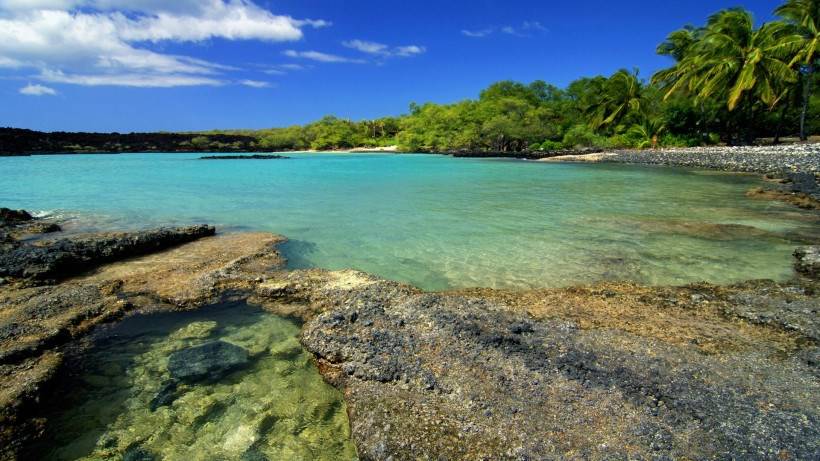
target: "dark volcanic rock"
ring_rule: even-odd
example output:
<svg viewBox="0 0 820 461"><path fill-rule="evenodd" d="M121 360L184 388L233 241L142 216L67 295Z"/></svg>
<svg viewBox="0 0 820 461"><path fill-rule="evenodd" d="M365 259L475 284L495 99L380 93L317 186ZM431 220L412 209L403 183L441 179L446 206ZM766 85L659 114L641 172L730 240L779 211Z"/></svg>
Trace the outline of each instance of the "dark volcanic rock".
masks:
<svg viewBox="0 0 820 461"><path fill-rule="evenodd" d="M820 274L820 246L808 246L804 247L801 247L795 250L794 255L796 259L795 265L795 269L799 272L810 277L817 278Z"/></svg>
<svg viewBox="0 0 820 461"><path fill-rule="evenodd" d="M244 348L222 341L215 341L175 352L169 357L168 368L173 378L186 381L217 380L249 363L249 353Z"/></svg>
<svg viewBox="0 0 820 461"><path fill-rule="evenodd" d="M85 238L56 240L34 245L25 245L0 253L0 276L38 280L59 279L65 278L104 263L124 258L146 254L215 234L215 228L211 226L201 225L181 228L166 228L129 233L112 234Z"/></svg>
<svg viewBox="0 0 820 461"><path fill-rule="evenodd" d="M200 157L200 160L264 160L285 159L289 159L290 157L283 156L277 155L226 155L222 156L206 156Z"/></svg>
<svg viewBox="0 0 820 461"><path fill-rule="evenodd" d="M817 459L820 454L820 421L815 393L820 389L804 358L775 363L755 354L710 357L686 347L680 347L614 330L582 330L573 322L554 320L536 321L523 314L512 313L488 301L450 296L426 294L405 297L386 304L374 304L362 299L316 317L305 325L302 338L304 345L317 356L323 373L344 390L351 418L352 433L362 459L777 459Z"/></svg>
<svg viewBox="0 0 820 461"><path fill-rule="evenodd" d="M30 221L34 219L27 211L23 210L14 210L7 208L0 208L0 224L7 224Z"/></svg>
<svg viewBox="0 0 820 461"><path fill-rule="evenodd" d="M790 183L790 191L795 192L810 194L817 192L818 188L817 180L814 174L803 172L797 172L793 173L787 173L787 178Z"/></svg>

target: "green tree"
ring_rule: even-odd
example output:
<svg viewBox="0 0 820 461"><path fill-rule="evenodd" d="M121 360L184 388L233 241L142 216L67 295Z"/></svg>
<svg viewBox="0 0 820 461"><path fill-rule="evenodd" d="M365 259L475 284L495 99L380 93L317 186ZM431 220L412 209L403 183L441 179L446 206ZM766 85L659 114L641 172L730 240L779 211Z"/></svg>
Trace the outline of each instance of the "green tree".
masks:
<svg viewBox="0 0 820 461"><path fill-rule="evenodd" d="M813 76L817 69L818 51L820 44L820 0L789 0L774 12L782 17L795 27L797 32L803 39L799 50L795 55L790 64L800 64L803 84L802 104L800 122L800 136L802 140L807 140L806 123L806 117L811 97L811 87Z"/></svg>

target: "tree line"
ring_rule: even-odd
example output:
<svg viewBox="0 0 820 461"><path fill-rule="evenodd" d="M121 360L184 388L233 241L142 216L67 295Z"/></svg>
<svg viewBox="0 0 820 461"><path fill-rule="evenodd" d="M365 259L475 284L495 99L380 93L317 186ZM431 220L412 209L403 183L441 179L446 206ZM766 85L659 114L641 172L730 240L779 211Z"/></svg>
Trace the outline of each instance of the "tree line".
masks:
<svg viewBox="0 0 820 461"><path fill-rule="evenodd" d="M820 99L811 92L818 83L818 44L820 37L820 0L788 0L774 12L780 19L756 27L751 13L739 7L714 13L703 26L689 25L671 33L656 51L674 60L674 64L644 81L636 70L622 69L607 77L580 78L562 89L541 81L525 84L509 81L498 82L481 92L478 99L449 104L411 104L409 115L357 122L328 116L312 124L258 131L261 145L271 149L324 149L397 144L407 151L479 151L508 152L585 147L622 147L693 146L723 142L731 144L749 143L766 136L777 142L783 135L799 135L801 139L820 131Z"/></svg>

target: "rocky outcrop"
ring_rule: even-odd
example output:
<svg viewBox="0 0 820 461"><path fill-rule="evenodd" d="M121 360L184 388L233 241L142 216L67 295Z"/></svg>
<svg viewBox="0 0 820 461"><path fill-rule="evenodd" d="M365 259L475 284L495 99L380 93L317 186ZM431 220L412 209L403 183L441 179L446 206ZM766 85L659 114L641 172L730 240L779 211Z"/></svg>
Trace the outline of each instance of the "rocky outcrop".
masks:
<svg viewBox="0 0 820 461"><path fill-rule="evenodd" d="M31 214L24 210L15 210L7 208L0 208L0 225L8 225L17 223L30 221L34 219Z"/></svg>
<svg viewBox="0 0 820 461"><path fill-rule="evenodd" d="M320 315L304 326L302 343L317 356L322 372L346 392L353 434L362 459L407 459L440 457L446 459L696 459L732 457L747 459L807 459L820 455L820 429L814 393L820 390L807 364L796 358L776 363L754 353L707 355L696 353L697 345L677 346L650 336L638 336L615 329L585 329L575 322L561 319L539 320L485 299L426 294L401 297L386 305L367 302L366 298ZM753 375L768 376L765 387L748 378Z"/></svg>
<svg viewBox="0 0 820 461"><path fill-rule="evenodd" d="M796 259L795 268L798 272L816 279L820 274L820 246L812 246L800 247L795 251L794 255Z"/></svg>
<svg viewBox="0 0 820 461"><path fill-rule="evenodd" d="M282 238L268 234L234 234L191 242L183 246L117 262L110 261L96 271L53 285L27 286L19 284L0 284L0 381L4 384L0 390L0 459L16 459L20 450L41 433L44 422L39 415L39 403L43 394L51 391L50 384L62 366L64 354L68 349L83 347L84 338L99 325L116 320L133 311L153 311L198 306L213 302L223 296L224 290L247 288L248 284L258 282L267 271L280 267L283 261L274 247ZM128 251L112 251L105 256L112 258L133 255ZM160 245L145 244L145 251L164 248ZM86 237L77 241L93 241L95 237ZM97 236L103 240L110 239L111 235ZM128 249L128 242L119 241Z"/></svg>
<svg viewBox="0 0 820 461"><path fill-rule="evenodd" d="M215 234L215 227L202 225L180 228L168 228L128 233L111 234L75 239L63 239L22 246L0 253L0 277L5 277L38 281L66 278L104 263L153 252Z"/></svg>

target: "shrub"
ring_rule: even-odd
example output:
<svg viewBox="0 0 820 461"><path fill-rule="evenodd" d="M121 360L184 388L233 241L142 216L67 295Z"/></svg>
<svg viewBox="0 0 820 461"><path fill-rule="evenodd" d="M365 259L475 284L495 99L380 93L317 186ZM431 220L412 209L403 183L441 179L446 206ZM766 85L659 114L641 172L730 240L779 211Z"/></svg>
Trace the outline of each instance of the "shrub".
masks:
<svg viewBox="0 0 820 461"><path fill-rule="evenodd" d="M546 140L540 145L540 150L547 151L555 151L563 149L564 147L562 143L558 141Z"/></svg>
<svg viewBox="0 0 820 461"><path fill-rule="evenodd" d="M609 147L610 143L608 139L595 133L588 125L575 125L566 132L563 141L563 145L568 148L581 147L595 147L602 148Z"/></svg>

